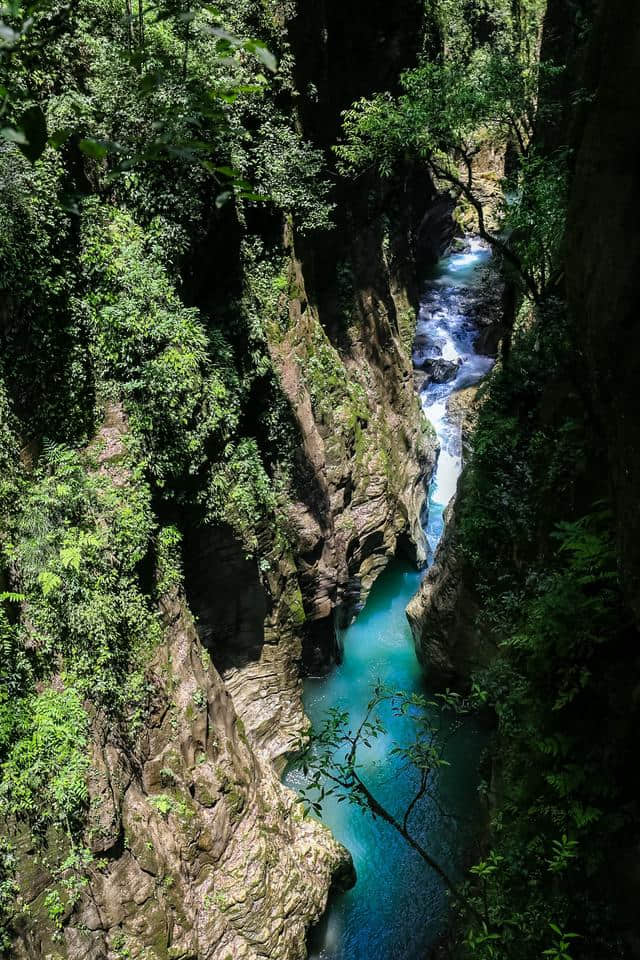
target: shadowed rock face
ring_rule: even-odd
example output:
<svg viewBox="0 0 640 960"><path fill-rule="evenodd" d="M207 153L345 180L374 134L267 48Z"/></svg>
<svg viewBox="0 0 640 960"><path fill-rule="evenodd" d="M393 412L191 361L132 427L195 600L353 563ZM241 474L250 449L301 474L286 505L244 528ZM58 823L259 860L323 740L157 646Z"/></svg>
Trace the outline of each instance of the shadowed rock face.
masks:
<svg viewBox="0 0 640 960"><path fill-rule="evenodd" d="M199 637L220 672L259 658L264 639L264 623L267 612L267 601L256 558L247 556L231 531L222 526L200 528L190 534L185 545L185 577L191 605L197 616Z"/></svg>
<svg viewBox="0 0 640 960"><path fill-rule="evenodd" d="M365 601L372 584L399 548L421 563L425 559L426 547L420 520L427 481L435 463L436 445L426 425L416 394L408 349L399 329L399 307L409 311L398 286L394 294L382 251L372 243L370 255L379 259L375 284L356 288L351 313L343 319L339 346L329 335L318 307L307 298L304 272L291 247L290 285L298 294L287 299L288 329L267 332L270 354L296 422L300 438L301 477L291 502L282 508L293 551L290 557L275 549L271 531L259 532L261 558L268 558L268 572L263 572L222 529L205 529L194 535L187 546L188 591L203 640L222 675L253 743L280 766L286 754L298 746L305 724L301 703L300 662L310 672L324 671L339 655L335 623L347 623Z"/></svg>
<svg viewBox="0 0 640 960"><path fill-rule="evenodd" d="M640 485L640 394L638 390L640 346L640 271L640 235L636 216L640 205L640 92L637 81L637 65L640 60L640 6L619 0L600 4L600 13L593 31L594 42L585 86L594 92L577 154L568 221L566 279L569 308L584 349L588 382L584 400L592 407L607 460L608 469L618 525L618 537L627 596L637 619L640 623L640 515L636 504Z"/></svg>
<svg viewBox="0 0 640 960"><path fill-rule="evenodd" d="M275 546L269 530L259 530L260 554L268 569L261 570L256 557L249 557L229 529L218 526L206 526L191 531L185 542L185 573L190 606L196 616L200 640L220 673L250 740L265 758L275 762L278 769L283 769L286 756L299 749L307 725L302 707L302 683L299 666L302 654L301 625L303 614L298 571L291 557Z"/></svg>
<svg viewBox="0 0 640 960"><path fill-rule="evenodd" d="M432 564L417 593L407 606L406 612L412 632L417 656L428 673L430 681L439 686L464 687L473 669L485 661L492 653L484 649L481 635L475 627L478 604L469 570L460 547L456 519L458 503L463 501L466 475L463 469L456 495L444 512L445 527ZM477 385L453 393L447 402L450 418L461 425L462 461L464 467L471 453L473 434L477 418Z"/></svg>
<svg viewBox="0 0 640 960"><path fill-rule="evenodd" d="M344 4L337 0L297 0L297 14L287 26L293 47L301 54L296 58L296 81L299 89L305 92L312 81L318 96L303 107L304 122L309 135L317 142L330 145L338 141L341 129L341 113L356 100L377 91L397 89L400 70L414 60L419 51L424 4L419 0L403 0L392 5L382 0L352 0L346 17Z"/></svg>
<svg viewBox="0 0 640 960"><path fill-rule="evenodd" d="M479 639L473 626L478 609L476 599L468 582L467 570L457 539L455 519L455 505L451 504L445 513L445 531L436 552L434 561L418 592L408 605L406 612L414 639L417 657L428 672L430 682L442 687L463 685L474 666L478 664Z"/></svg>
<svg viewBox="0 0 640 960"><path fill-rule="evenodd" d="M320 322L321 316L304 295L304 279L300 265L294 261L296 284L302 295L289 303L290 327L279 341L270 342L271 354L299 426L305 456L316 481L313 496L293 504L291 523L297 532L301 589L308 623L306 651L308 665L316 670L334 653L333 612L347 623L365 599L374 581L398 547L399 540L413 543L413 557L424 561L425 545L419 518L425 498L425 483L435 463L435 446L425 424L414 387L410 359L400 339L393 298L387 304L372 286L359 291L351 322L346 321L339 350L330 340ZM322 621L328 626L324 636L318 626Z"/></svg>

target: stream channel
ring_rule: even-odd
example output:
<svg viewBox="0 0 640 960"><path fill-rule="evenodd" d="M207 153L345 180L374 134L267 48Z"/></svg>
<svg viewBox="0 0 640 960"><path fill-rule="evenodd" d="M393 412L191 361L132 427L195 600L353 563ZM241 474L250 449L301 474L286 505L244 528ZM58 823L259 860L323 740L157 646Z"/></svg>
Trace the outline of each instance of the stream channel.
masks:
<svg viewBox="0 0 640 960"><path fill-rule="evenodd" d="M358 880L352 891L332 896L325 916L309 936L309 957L317 960L423 960L442 933L447 921L447 898L443 883L390 825L332 796L323 802L322 820L352 853ZM422 407L436 430L441 450L430 486L425 530L429 546L429 564L442 533L444 508L454 494L461 469L461 428L447 413L450 394L479 381L491 367L493 360L475 353L473 346L479 330L469 315L487 266L489 251L481 242L470 238L463 250L444 257L429 277L418 318L413 362L418 367L431 358L460 364L453 377L443 383L429 382L421 392ZM377 580L362 611L343 634L344 659L327 676L305 680L304 707L314 727L321 727L326 711L335 706L349 711L354 724L359 724L378 679L400 691L429 693L429 684L418 663L405 609L425 573L395 559ZM437 785L438 803L425 797L412 813L411 828L415 836L455 879L460 876L463 857L472 843L473 822L478 816L477 764L483 736L471 721L458 730L447 746L446 757L450 765L439 771ZM410 744L415 727L410 718L394 716L386 706L379 711L387 733L359 751L363 778L378 798L400 819L417 786L417 773L390 752L395 744ZM305 784L301 770L292 769L284 778L288 786L299 789Z"/></svg>

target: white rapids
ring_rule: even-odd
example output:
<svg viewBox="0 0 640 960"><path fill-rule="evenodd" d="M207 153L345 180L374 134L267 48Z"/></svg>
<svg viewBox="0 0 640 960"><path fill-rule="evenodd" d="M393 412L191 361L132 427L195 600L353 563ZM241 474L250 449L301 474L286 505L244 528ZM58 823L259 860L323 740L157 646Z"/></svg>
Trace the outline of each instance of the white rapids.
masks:
<svg viewBox="0 0 640 960"><path fill-rule="evenodd" d="M448 402L452 394L481 380L494 364L494 358L476 353L473 346L478 334L478 327L469 314L475 299L474 295L485 274L490 255L489 246L477 239L469 239L463 252L453 253L441 259L437 267L437 276L430 282L422 299L417 325L413 359L417 368L424 367L425 361L440 360L459 365L458 369L450 368L451 377L444 382L427 381L421 392L422 408L436 431L440 447L437 465L430 487L426 532L431 560L443 530L443 513L455 493L462 466L462 444L460 423L448 415Z"/></svg>

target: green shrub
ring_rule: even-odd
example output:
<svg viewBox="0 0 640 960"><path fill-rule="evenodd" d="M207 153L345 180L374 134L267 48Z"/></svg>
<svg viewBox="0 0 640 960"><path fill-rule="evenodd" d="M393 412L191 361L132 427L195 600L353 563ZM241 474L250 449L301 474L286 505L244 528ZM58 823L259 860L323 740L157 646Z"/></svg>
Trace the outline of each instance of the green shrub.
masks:
<svg viewBox="0 0 640 960"><path fill-rule="evenodd" d="M3 699L0 703L0 755L6 756L1 765L0 814L28 820L42 829L52 823L68 828L79 821L88 800L86 777L89 763L88 752L88 718L78 691L71 687L60 690L50 687L15 704Z"/></svg>

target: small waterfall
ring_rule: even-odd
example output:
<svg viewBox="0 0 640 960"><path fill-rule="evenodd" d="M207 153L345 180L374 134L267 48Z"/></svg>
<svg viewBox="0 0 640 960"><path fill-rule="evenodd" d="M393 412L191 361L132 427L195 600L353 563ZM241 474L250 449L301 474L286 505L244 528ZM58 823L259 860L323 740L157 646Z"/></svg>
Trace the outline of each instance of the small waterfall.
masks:
<svg viewBox="0 0 640 960"><path fill-rule="evenodd" d="M461 424L449 415L448 400L456 392L479 382L491 368L494 359L475 353L473 345L478 333L477 326L468 315L491 252L482 241L471 239L465 252L452 254L441 261L436 276L430 284L422 303L417 325L414 349L414 366L426 372L426 384L421 391L422 406L438 437L440 449L436 470L430 487L428 516L426 530L431 560L443 529L443 513L454 494L462 467Z"/></svg>

